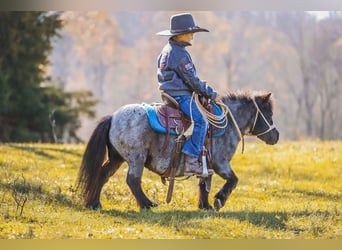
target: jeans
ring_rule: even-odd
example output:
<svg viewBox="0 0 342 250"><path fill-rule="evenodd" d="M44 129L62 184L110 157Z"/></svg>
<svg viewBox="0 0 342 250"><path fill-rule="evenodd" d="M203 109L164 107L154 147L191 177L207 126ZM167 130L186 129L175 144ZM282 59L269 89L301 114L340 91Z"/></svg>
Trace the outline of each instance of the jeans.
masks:
<svg viewBox="0 0 342 250"><path fill-rule="evenodd" d="M197 107L194 100L192 100L191 109L192 114L192 118L194 122L194 129L192 134L185 142L182 149L182 153L183 153L191 157L197 158L199 157L204 144L204 142L208 126L208 122L205 117L201 114ZM173 96L179 104L180 108L187 116L191 117L190 113L190 109L191 95L185 95L183 96Z"/></svg>

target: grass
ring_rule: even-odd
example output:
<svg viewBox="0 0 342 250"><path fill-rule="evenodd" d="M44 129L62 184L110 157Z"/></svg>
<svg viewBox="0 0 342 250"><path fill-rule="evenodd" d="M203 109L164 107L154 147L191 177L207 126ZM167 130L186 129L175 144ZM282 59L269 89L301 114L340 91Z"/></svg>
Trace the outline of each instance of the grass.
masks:
<svg viewBox="0 0 342 250"><path fill-rule="evenodd" d="M246 239L342 239L342 142L299 141L301 142L281 142L274 146L267 146L260 142L247 142L244 154L237 153L232 162L232 166L240 181L225 206L219 212L197 210L197 179L193 177L188 180L176 182L171 204L165 203L167 187L161 183L160 178L146 169L143 178L143 187L147 195L160 206L149 211L140 211L125 182L127 166L123 165L104 187L101 198L104 209L100 211L93 211L83 208L78 195L74 193L75 180L85 145L25 144L0 144L0 239L115 239L119 238L132 239L208 239ZM209 199L212 204L215 194L225 182L219 177L214 175Z"/></svg>

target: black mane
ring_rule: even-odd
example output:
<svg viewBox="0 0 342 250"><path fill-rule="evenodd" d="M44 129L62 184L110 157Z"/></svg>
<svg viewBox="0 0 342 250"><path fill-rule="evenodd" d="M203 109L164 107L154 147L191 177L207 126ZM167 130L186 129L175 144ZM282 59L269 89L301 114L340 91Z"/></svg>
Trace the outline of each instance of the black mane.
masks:
<svg viewBox="0 0 342 250"><path fill-rule="evenodd" d="M222 96L222 100L224 101L228 101L228 100L232 101L241 100L245 99L250 100L253 98L255 92L249 91L245 91L240 90L233 92L229 92L225 95Z"/></svg>

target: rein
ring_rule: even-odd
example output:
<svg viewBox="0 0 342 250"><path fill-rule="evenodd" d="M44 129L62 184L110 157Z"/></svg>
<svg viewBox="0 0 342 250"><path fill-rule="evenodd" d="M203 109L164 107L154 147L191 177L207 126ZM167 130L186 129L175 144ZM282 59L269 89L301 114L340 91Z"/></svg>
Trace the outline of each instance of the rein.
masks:
<svg viewBox="0 0 342 250"><path fill-rule="evenodd" d="M228 106L224 104L221 100L216 101L215 103L220 107L222 111L222 115L216 115L211 113L205 109L199 100L199 96L198 94L194 92L192 96L195 100L195 102L199 110L203 116L207 119L209 123L218 128L226 128L228 124L227 114L229 114L232 119L234 125L242 142L242 154L244 151L244 138L233 115L231 111ZM220 125L223 124L224 122L224 125ZM192 116L191 119L192 121Z"/></svg>
<svg viewBox="0 0 342 250"><path fill-rule="evenodd" d="M196 105L200 112L207 120L210 124L218 128L219 128L223 129L227 127L228 123L227 116L228 112L231 116L233 121L236 128L239 133L240 138L242 137L241 133L235 120L229 108L220 100L215 103L221 108L223 114L219 115L213 114L206 109L202 104L199 99L199 94L194 92L193 92L190 103L190 107L194 99ZM190 112L191 124L189 128L184 132L184 135L187 139L192 134L194 126L194 122L192 116L192 108L190 108Z"/></svg>
<svg viewBox="0 0 342 250"><path fill-rule="evenodd" d="M202 115L207 119L210 124L218 128L226 128L228 124L227 117L228 111L230 114L230 111L228 107L220 100L216 102L215 103L221 108L222 112L222 114L220 115L216 115L210 112L206 109L203 106L199 100L199 95L196 93L193 94L193 95L197 106Z"/></svg>

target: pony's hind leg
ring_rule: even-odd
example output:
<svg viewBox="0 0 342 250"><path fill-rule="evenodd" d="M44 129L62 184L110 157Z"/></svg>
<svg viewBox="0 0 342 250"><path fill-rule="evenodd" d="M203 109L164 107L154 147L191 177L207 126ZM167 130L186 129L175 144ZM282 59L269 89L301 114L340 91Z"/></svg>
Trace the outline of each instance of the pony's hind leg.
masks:
<svg viewBox="0 0 342 250"><path fill-rule="evenodd" d="M105 184L109 179L119 168L123 162L124 161L121 156L117 153L115 149L111 148L108 153L108 160L104 162L101 168L98 181L97 186L93 191L91 195L89 195L86 203L86 207L91 208L95 210L98 209L102 209L102 206L100 202L100 197L102 189Z"/></svg>
<svg viewBox="0 0 342 250"><path fill-rule="evenodd" d="M200 179L199 184L199 198L198 207L199 209L210 210L214 208L209 204L208 198L209 192L207 191L207 187L206 180L202 179ZM208 181L211 182L212 176L207 177L210 178Z"/></svg>
<svg viewBox="0 0 342 250"><path fill-rule="evenodd" d="M143 161L132 161L130 162L129 163L129 168L127 176L126 181L129 187L137 202L138 206L142 209L149 209L152 207L156 207L159 206L155 203L149 200L149 199L145 194L142 189L141 184L141 180L143 172L144 166ZM139 162L140 164L137 163Z"/></svg>

